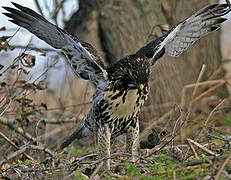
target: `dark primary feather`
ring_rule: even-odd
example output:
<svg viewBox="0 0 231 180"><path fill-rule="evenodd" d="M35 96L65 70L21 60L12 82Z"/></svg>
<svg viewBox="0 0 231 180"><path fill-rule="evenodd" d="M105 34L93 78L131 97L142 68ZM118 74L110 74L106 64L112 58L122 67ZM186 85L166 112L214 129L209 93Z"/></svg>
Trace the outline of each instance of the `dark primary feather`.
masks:
<svg viewBox="0 0 231 180"><path fill-rule="evenodd" d="M2 7L6 10L11 13L2 13L5 15L13 19L10 21L20 26L25 28L37 36L41 39L55 48L60 49L69 44L74 42L73 38L67 33L65 32L61 29L47 21L47 20L32 10L15 3L13 3L14 6L19 9L19 10L9 7Z"/></svg>
<svg viewBox="0 0 231 180"><path fill-rule="evenodd" d="M168 32L163 36L150 42L135 53L139 56L145 56L151 59L151 64L155 64L156 61L166 53L168 55L177 57L186 50L192 44L203 36L210 32L214 31L218 29L220 24L227 20L226 18L220 17L230 12L230 8L228 4L213 4L201 9L190 17L175 26Z"/></svg>
<svg viewBox="0 0 231 180"><path fill-rule="evenodd" d="M60 28L51 23L41 16L34 11L28 8L12 2L12 3L17 9L9 7L2 7L9 12L3 13L3 14L11 18L11 20L8 20L28 30L39 38L43 40L47 43L55 48L60 49L65 53L72 68L74 73L82 78L87 80L91 80L96 86L101 79L106 79L107 73L106 75L105 67L98 54L96 50L93 46L86 42L82 41L77 38L74 38L69 34Z"/></svg>

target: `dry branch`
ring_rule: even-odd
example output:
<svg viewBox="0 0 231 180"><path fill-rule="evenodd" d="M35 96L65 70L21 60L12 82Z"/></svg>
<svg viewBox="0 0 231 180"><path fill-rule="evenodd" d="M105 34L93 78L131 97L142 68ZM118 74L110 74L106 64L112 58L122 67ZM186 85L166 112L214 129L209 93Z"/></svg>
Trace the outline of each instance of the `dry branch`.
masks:
<svg viewBox="0 0 231 180"><path fill-rule="evenodd" d="M0 136L1 136L12 146L17 150L20 150L20 148L12 141L4 134L0 131ZM34 161L34 159L26 153L23 153L27 158Z"/></svg>
<svg viewBox="0 0 231 180"><path fill-rule="evenodd" d="M216 157L212 156L214 157L207 157L203 159L195 159L188 161L187 161L182 164L185 166L191 166L200 165L205 163L218 162L216 161L220 162L223 161L231 155L226 154L221 156Z"/></svg>
<svg viewBox="0 0 231 180"><path fill-rule="evenodd" d="M229 156L229 158L228 156L222 165L215 177L215 180L218 180L221 174L225 167L231 159L231 156Z"/></svg>
<svg viewBox="0 0 231 180"><path fill-rule="evenodd" d="M23 153L28 149L26 148L28 147L24 146L22 147L18 150L17 151L12 153L5 158L4 160L0 161L0 168L3 164L4 163L18 156Z"/></svg>
<svg viewBox="0 0 231 180"><path fill-rule="evenodd" d="M22 128L18 127L14 127L11 121L10 123L7 119L3 118L0 118L0 123L7 126L11 129L13 130L25 138L29 141L33 143L39 145L37 146L32 146L34 145L29 146L33 149L34 148L38 150L42 150L47 153L51 155L53 157L55 157L54 152L53 152L44 146L44 145L37 141L37 139L32 136L27 132L25 132Z"/></svg>
<svg viewBox="0 0 231 180"><path fill-rule="evenodd" d="M192 144L196 146L202 150L210 155L215 156L216 156L218 155L207 148L200 144L196 142L191 139L188 138L187 141Z"/></svg>

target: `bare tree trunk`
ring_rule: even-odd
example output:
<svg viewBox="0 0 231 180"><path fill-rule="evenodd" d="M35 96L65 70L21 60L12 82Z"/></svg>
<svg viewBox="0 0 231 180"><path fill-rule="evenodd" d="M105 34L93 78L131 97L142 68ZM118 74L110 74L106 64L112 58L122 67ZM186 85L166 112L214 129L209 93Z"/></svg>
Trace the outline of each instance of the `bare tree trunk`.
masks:
<svg viewBox="0 0 231 180"><path fill-rule="evenodd" d="M79 10L70 20L66 25L66 30L76 35L92 44L97 48L104 58L106 63L110 64L124 56L136 52L142 46L150 40L150 36L152 29L155 25L168 23L172 26L188 17L204 6L209 4L210 0L201 1L197 0L190 1L182 0L100 0L79 0L80 6ZM203 77L205 80L210 79L215 79L223 77L223 68L214 75L212 74L221 67L221 56L219 35L219 31L205 37L195 44L185 53L177 59L165 56L153 69L151 93L149 100L143 111L143 118L149 120L162 114L172 108L174 104L179 104L181 98L184 85L196 82L199 73L203 64L206 64L206 71ZM223 88L222 93L226 92Z"/></svg>

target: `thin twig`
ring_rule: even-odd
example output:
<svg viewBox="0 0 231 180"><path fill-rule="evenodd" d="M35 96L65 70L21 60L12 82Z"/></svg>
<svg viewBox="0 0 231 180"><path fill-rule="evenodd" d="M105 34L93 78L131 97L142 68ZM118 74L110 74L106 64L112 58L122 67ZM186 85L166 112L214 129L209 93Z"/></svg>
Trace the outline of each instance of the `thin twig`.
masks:
<svg viewBox="0 0 231 180"><path fill-rule="evenodd" d="M176 136L171 137L169 141L165 142L163 146L156 150L155 150L148 155L144 157L147 158L154 154L155 154L161 150L165 147L171 142L173 141L173 139L178 135L174 135ZM185 119L181 124L179 129L181 129L186 121Z"/></svg>
<svg viewBox="0 0 231 180"><path fill-rule="evenodd" d="M187 138L187 141L193 144L202 150L210 155L215 156L216 156L218 155L207 148L200 144L196 142L191 139Z"/></svg>
<svg viewBox="0 0 231 180"><path fill-rule="evenodd" d="M210 113L204 124L204 126L207 126L207 124L214 113L220 106L224 103L225 99L215 107ZM196 139L198 139L200 136L203 130L202 128L197 135ZM190 148L188 148L185 154L185 156L184 160L185 160L188 154ZM192 104L193 103L189 104L192 105Z"/></svg>
<svg viewBox="0 0 231 180"><path fill-rule="evenodd" d="M29 145L28 148L31 149L35 150L39 150L43 151L47 153L53 157L55 157L55 156L54 152L53 152L47 148L42 145Z"/></svg>
<svg viewBox="0 0 231 180"><path fill-rule="evenodd" d="M22 128L18 127L14 127L12 123L11 123L6 119L0 118L0 123L7 126L11 129L15 131L16 132L21 135L28 140L36 144L38 144L38 146L37 146L39 150L43 150L45 152L49 154L53 157L55 157L53 152L47 148L43 147L45 146L43 145L39 142L32 136L27 132L25 132ZM32 145L31 147L33 147Z"/></svg>
<svg viewBox="0 0 231 180"><path fill-rule="evenodd" d="M12 146L17 150L21 149L12 141L4 134L0 131L0 136L1 136ZM23 153L27 158L34 161L34 159L32 157L25 153Z"/></svg>
<svg viewBox="0 0 231 180"><path fill-rule="evenodd" d="M195 149L190 141L188 141L188 143L190 147L190 148L194 154L195 158L198 159L199 159L199 157Z"/></svg>
<svg viewBox="0 0 231 180"><path fill-rule="evenodd" d="M205 71L206 66L203 64L202 68L195 84L192 96L191 100L192 99L193 99L196 93L199 86L200 81ZM185 124L187 127L187 123L191 114L192 107L193 103L191 103L189 104L188 115L187 115L185 120ZM184 87L183 92L184 93L182 97L183 98L185 98L181 100L181 105L182 109L184 107L186 103L185 102L186 90ZM182 127L180 130L180 137L182 144L185 138L185 132L184 134L185 130L184 132Z"/></svg>
<svg viewBox="0 0 231 180"><path fill-rule="evenodd" d="M87 162L85 161L81 162L84 159L81 159L81 161L79 159L70 165L73 166L74 166L78 164L87 164L92 166L93 165L98 164L106 160L114 158L121 156L130 156L128 157L133 156L131 155L133 154L128 153L124 153L118 152L120 153L114 153L109 156L99 159L95 161ZM154 162L151 160L144 157L139 156L137 155L133 155L134 156L140 159L148 162L153 164ZM88 168L86 167L82 168L84 169L80 169L82 170Z"/></svg>
<svg viewBox="0 0 231 180"><path fill-rule="evenodd" d="M15 152L14 152L6 157L4 160L0 161L0 166L1 168L2 164L18 156L23 153L28 149L26 148L28 147L24 146L18 150Z"/></svg>
<svg viewBox="0 0 231 180"><path fill-rule="evenodd" d="M225 167L231 159L231 156L227 157L226 159L219 170L214 179L214 180L218 180L221 174Z"/></svg>
<svg viewBox="0 0 231 180"><path fill-rule="evenodd" d="M207 95L215 90L220 87L227 83L227 80L224 80L224 81L210 88L206 91L201 94L197 97L191 102L193 104L199 100L203 97Z"/></svg>
<svg viewBox="0 0 231 180"><path fill-rule="evenodd" d="M95 177L99 171L102 167L104 163L105 162L101 162L94 171L90 177L89 180L94 180L95 178Z"/></svg>
<svg viewBox="0 0 231 180"><path fill-rule="evenodd" d="M227 155L224 155L216 157L212 156L214 157L209 157L202 159L194 159L190 161L187 161L182 164L185 166L191 166L198 165L206 163L211 163L211 161L217 161L221 162L219 161L224 161L226 158L230 156L231 155L225 154Z"/></svg>
<svg viewBox="0 0 231 180"><path fill-rule="evenodd" d="M182 92L181 105L181 107L184 107L186 103L185 101L186 97L186 90L190 88L194 88L195 86L200 87L198 86L211 85L225 82L225 80L210 80L212 81L207 81L191 84L185 85Z"/></svg>
<svg viewBox="0 0 231 180"><path fill-rule="evenodd" d="M35 3L37 8L38 8L38 10L41 16L44 16L42 9L38 1L39 0L34 0Z"/></svg>
<svg viewBox="0 0 231 180"><path fill-rule="evenodd" d="M195 87L192 94L192 99L193 99L197 91L199 82L200 82L205 71L206 67L206 66L207 65L203 64L199 75L197 80L196 83Z"/></svg>
<svg viewBox="0 0 231 180"><path fill-rule="evenodd" d="M10 100L6 107L5 106L4 110L1 111L3 112L0 112L0 117L4 114L9 107L10 107L12 100Z"/></svg>
<svg viewBox="0 0 231 180"><path fill-rule="evenodd" d="M172 131L172 137L176 137L175 136L176 130L176 129L179 122L182 118L182 111L179 106L177 106L180 112L180 115L176 121L176 122ZM172 148L174 144L173 145L174 140L173 142L174 138L173 138L172 141Z"/></svg>
<svg viewBox="0 0 231 180"><path fill-rule="evenodd" d="M225 103L226 99L223 99L210 113L204 124L206 127L208 123L211 118L216 110L219 108Z"/></svg>

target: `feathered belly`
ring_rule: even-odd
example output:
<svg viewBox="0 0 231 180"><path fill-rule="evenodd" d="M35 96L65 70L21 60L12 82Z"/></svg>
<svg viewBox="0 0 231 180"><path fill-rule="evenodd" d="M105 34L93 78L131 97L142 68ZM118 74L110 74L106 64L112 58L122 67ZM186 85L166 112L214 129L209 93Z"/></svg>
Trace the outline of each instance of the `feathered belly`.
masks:
<svg viewBox="0 0 231 180"><path fill-rule="evenodd" d="M108 123L112 134L112 138L124 133L129 127L130 126L135 126L140 110L146 99L148 94L143 94L142 92L138 92L138 90L128 90L130 91L125 91L122 93L118 92L120 91L113 92L109 91L105 92L104 99L98 106L100 110L103 113L96 113L100 116L97 117L98 121L98 126L100 126L104 124L104 123Z"/></svg>
<svg viewBox="0 0 231 180"><path fill-rule="evenodd" d="M130 91L125 91L120 95L119 96L117 95L121 92L117 91L112 93L111 91L107 92L107 99L109 103L109 106L108 110L110 113L112 118L123 118L127 117L128 118L131 116L133 116L140 111L140 109L144 103L145 99L140 92L139 94L138 91L139 90L128 90Z"/></svg>

